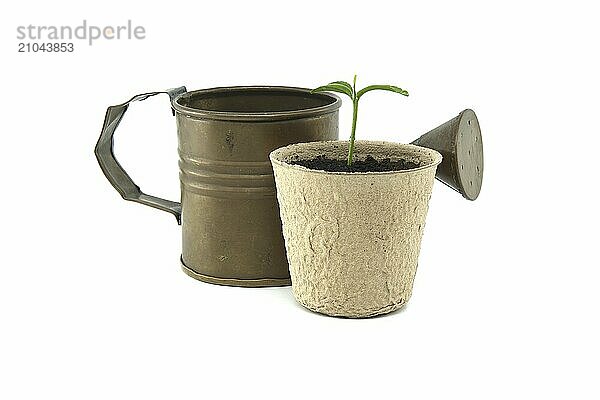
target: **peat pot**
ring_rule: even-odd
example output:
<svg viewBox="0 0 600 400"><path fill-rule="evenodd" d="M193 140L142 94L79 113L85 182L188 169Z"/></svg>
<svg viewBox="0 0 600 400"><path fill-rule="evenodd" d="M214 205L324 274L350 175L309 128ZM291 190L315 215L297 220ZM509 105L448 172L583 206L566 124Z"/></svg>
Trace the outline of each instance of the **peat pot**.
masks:
<svg viewBox="0 0 600 400"><path fill-rule="evenodd" d="M124 199L141 203L173 214L182 226L182 268L190 276L203 281L217 284L254 287L289 285L290 281L271 165L267 156L272 150L293 143L338 139L338 110L342 102L338 97L328 94L311 94L308 89L285 87L257 87L226 87L187 92L185 87L159 92L141 94L122 104L108 108L100 138L95 149L95 154L106 177ZM142 100L160 93L168 94L177 123L181 192L181 202L171 201L143 193L118 163L113 154L113 134L131 102Z"/></svg>
<svg viewBox="0 0 600 400"><path fill-rule="evenodd" d="M402 307L411 296L428 206L437 166L443 158L437 151L419 146L386 142L356 141L354 160L364 160L369 155L378 161L388 159L392 161L403 160L412 163L409 169L384 172L328 172L293 164L299 160L310 160L323 156L329 159L346 160L349 142L329 141L325 142L293 144L274 151L270 155L275 174L277 192L294 295L298 302L311 310L329 315L358 318L387 313Z"/></svg>

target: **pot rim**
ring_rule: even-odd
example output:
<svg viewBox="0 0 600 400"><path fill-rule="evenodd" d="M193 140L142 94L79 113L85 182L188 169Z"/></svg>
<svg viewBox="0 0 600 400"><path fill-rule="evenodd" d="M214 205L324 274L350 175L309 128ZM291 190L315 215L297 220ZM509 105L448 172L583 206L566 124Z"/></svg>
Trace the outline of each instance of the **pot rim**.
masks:
<svg viewBox="0 0 600 400"><path fill-rule="evenodd" d="M433 157L433 161L412 169L389 171L350 172L341 171L337 172L312 169L296 164L291 164L280 159L297 150L301 150L310 146L321 145L324 147L335 143L348 145L349 141L333 140L335 141L325 141L298 143L282 147L275 150L269 154L270 161L275 166L306 172L318 174L339 175L357 176L376 175L385 175L411 173L438 166L442 161L442 156L438 151L428 148L420 146L387 141L355 140L355 144L385 145L391 145L399 149L411 150L417 153L426 153Z"/></svg>
<svg viewBox="0 0 600 400"><path fill-rule="evenodd" d="M337 111L342 106L342 101L339 96L332 93L321 92L312 94L310 89L297 87L285 86L273 86L257 85L255 86L236 86L218 87L196 90L182 93L174 98L171 103L174 110L188 117L213 120L240 121L267 121L288 120L319 116ZM316 96L325 97L331 99L330 103L322 106L306 108L297 110L262 112L213 111L190 107L181 104L180 101L184 98L199 94L205 94L241 92L251 92L253 91L271 91L288 92L291 94L300 94L304 95L309 94Z"/></svg>

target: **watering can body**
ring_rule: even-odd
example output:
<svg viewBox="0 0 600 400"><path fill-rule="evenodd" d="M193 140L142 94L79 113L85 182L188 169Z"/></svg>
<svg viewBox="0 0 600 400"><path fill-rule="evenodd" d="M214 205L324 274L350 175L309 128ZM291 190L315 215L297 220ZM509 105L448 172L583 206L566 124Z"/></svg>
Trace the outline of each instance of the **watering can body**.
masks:
<svg viewBox="0 0 600 400"><path fill-rule="evenodd" d="M172 213L182 225L182 269L190 276L209 283L253 287L290 285L290 281L272 168L268 159L269 152L292 143L338 139L338 110L342 102L337 96L328 94L312 94L307 89L284 87L251 86L206 89L189 92L182 88L139 95L121 105L109 107L95 153L102 169L109 180L125 199L142 203ZM117 126L130 103L160 93L168 93L177 123L181 194L180 203L144 194L113 157L113 136Z"/></svg>

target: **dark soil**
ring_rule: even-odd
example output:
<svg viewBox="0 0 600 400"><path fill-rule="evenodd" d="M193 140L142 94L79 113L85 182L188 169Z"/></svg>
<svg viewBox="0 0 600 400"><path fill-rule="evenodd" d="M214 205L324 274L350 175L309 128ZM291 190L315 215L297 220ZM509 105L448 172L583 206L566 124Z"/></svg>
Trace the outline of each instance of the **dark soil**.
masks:
<svg viewBox="0 0 600 400"><path fill-rule="evenodd" d="M420 164L400 159L392 161L388 158L380 160L376 160L371 156L367 156L365 160L355 160L350 168L345 160L328 159L325 155L320 155L312 159L308 160L297 159L299 160L290 160L289 163L295 165L300 165L313 170L323 170L329 172L381 172L407 170L417 168Z"/></svg>

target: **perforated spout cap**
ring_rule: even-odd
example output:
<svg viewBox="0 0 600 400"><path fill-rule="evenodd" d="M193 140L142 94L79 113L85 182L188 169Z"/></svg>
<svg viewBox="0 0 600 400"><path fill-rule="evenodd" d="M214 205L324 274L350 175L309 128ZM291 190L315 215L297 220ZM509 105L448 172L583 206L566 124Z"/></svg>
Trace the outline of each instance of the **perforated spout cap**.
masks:
<svg viewBox="0 0 600 400"><path fill-rule="evenodd" d="M466 109L457 116L423 135L411 143L436 150L442 154L443 158L442 162L437 169L436 178L460 193L468 200L475 200L479 195L481 189L483 176L483 147L480 126L475 112L470 109Z"/></svg>

